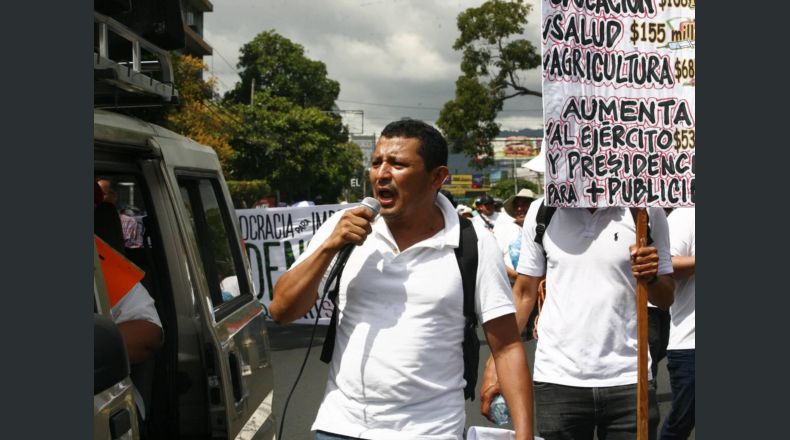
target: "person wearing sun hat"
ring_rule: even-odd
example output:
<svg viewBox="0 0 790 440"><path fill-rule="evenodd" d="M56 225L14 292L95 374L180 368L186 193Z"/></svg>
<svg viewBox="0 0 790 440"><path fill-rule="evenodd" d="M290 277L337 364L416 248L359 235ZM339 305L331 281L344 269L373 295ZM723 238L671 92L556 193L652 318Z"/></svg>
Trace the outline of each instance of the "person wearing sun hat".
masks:
<svg viewBox="0 0 790 440"><path fill-rule="evenodd" d="M497 223L494 229L494 234L499 246L503 253L506 268L511 284L515 281L517 274L515 270L517 266L520 253L522 235L521 230L527 210L536 197L533 191L524 187L516 194L509 197L503 204L503 210L514 220L502 221Z"/></svg>

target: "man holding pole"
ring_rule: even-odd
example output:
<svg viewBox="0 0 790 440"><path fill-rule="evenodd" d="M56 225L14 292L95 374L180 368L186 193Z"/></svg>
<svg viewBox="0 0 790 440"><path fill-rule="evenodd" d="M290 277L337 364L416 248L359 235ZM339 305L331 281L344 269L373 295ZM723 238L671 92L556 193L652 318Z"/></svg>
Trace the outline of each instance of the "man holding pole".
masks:
<svg viewBox="0 0 790 440"><path fill-rule="evenodd" d="M667 309L673 301L674 280L672 276L667 220L661 208L648 208L650 235L654 241L651 245L636 246L635 218L627 207L594 208L557 208L540 243L536 242L536 214L543 200L536 200L530 207L524 223L521 253L517 269L518 275L513 290L519 327L523 329L535 303L541 278L546 276L546 295L537 325L539 338L535 357L534 384L538 434L547 440L592 439L595 432L598 439L635 439L637 431L637 338L636 290L637 280L646 281L649 301ZM499 391L495 368L489 361L481 386L481 413L488 415L491 400ZM656 438L658 417L655 387L649 390L649 439Z"/></svg>

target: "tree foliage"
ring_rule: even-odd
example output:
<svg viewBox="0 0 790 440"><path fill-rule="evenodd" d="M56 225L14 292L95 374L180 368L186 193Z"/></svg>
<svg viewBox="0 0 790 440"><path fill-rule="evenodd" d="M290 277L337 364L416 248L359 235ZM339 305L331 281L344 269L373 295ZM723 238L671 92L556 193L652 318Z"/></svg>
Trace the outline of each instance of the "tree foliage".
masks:
<svg viewBox="0 0 790 440"><path fill-rule="evenodd" d="M515 182L513 178L509 178L507 179L502 179L492 186L488 193L492 197L498 198L505 200L516 193L515 188ZM532 181L518 178L518 189L527 188L538 194L542 191L539 184Z"/></svg>
<svg viewBox="0 0 790 440"><path fill-rule="evenodd" d="M248 180L240 181L228 180L226 182L234 205L238 208L252 208L259 200L272 194L271 188L267 181L263 180Z"/></svg>
<svg viewBox="0 0 790 440"><path fill-rule="evenodd" d="M234 149L230 162L236 180L264 180L284 201L313 200L334 201L340 196L352 177L362 176L362 153L358 146L348 142L348 134L339 116L330 112L339 93L339 82L328 78L325 63L306 58L303 47L272 31L261 33L242 47L238 66L241 78L234 89L225 95L225 104L241 120L230 141ZM253 96L249 95L254 84Z"/></svg>
<svg viewBox="0 0 790 440"><path fill-rule="evenodd" d="M237 83L235 88L226 94L226 99L235 103L250 103L250 89L254 81L255 91L265 91L275 97L281 97L304 107L315 107L325 110L330 110L339 94L340 87L338 82L327 77L326 65L322 62L313 60L306 57L302 46L270 30L259 34L251 41L242 47L240 59L237 66L240 70L241 81Z"/></svg>
<svg viewBox="0 0 790 440"><path fill-rule="evenodd" d="M232 155L232 148L229 142L231 135L237 124L233 117L217 103L211 100L216 90L216 77L211 77L207 80L202 79L202 72L208 69L202 59L187 55L175 55L173 59L176 86L179 93L179 105L168 108L165 116L166 126L171 129L204 145L212 147L217 154L227 177L233 174L228 165L228 161Z"/></svg>
<svg viewBox="0 0 790 440"><path fill-rule="evenodd" d="M540 53L530 41L517 37L524 32L532 6L524 4L522 0L489 0L478 7L470 8L458 15L457 24L460 34L452 48L459 50L463 53L461 65L462 74L456 82L455 98L447 102L441 112L437 124L444 132L456 152L462 152L473 158L482 156L483 160L472 163L476 166L483 167L493 162L493 150L491 142L499 133L499 126L495 120L505 101L520 96L542 96L541 92L525 88L522 77L526 71L540 66Z"/></svg>
<svg viewBox="0 0 790 440"><path fill-rule="evenodd" d="M350 177L362 177L362 153L358 146L348 142L348 134L339 116L329 112L339 93L339 83L327 77L325 63L305 58L303 47L269 30L260 34L242 48L239 66L241 79L221 103L212 98L216 95L216 78L202 79L201 74L207 68L200 58L172 54L175 84L179 92L179 105L148 109L139 117L168 128L205 145L211 146L218 154L226 180L234 183L230 185L235 204L242 201L250 207L255 201L278 190L282 201L314 200L335 201L349 184ZM249 98L254 77L255 89L253 104Z"/></svg>
<svg viewBox="0 0 790 440"><path fill-rule="evenodd" d="M312 107L304 108L283 97L273 96L264 90L254 95L254 105L239 104L235 108L242 122L231 140L234 150L231 165L239 180L265 179L273 189L280 190L281 200L334 200L339 196L351 177L362 175L362 152L356 145L348 142L348 136L338 116Z"/></svg>

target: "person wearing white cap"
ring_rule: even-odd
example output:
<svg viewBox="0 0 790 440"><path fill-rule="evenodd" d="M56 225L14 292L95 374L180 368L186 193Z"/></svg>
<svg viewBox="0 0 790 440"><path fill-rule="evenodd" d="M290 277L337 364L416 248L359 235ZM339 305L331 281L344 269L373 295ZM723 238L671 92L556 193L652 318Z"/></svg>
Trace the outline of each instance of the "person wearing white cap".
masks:
<svg viewBox="0 0 790 440"><path fill-rule="evenodd" d="M474 217L472 221L492 232L499 216L499 214L495 208L495 202L493 198L487 195L483 195L475 200L475 207L478 211L479 215Z"/></svg>
<svg viewBox="0 0 790 440"><path fill-rule="evenodd" d="M467 218L472 219L473 217L473 213L472 209L468 206L461 204L460 204L456 207L456 212L457 210L458 214Z"/></svg>

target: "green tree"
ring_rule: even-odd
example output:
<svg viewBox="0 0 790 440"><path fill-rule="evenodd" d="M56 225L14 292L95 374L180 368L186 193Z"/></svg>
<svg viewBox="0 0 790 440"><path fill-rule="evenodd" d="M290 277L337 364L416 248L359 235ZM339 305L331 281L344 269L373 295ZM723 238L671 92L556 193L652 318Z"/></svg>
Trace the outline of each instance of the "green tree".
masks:
<svg viewBox="0 0 790 440"><path fill-rule="evenodd" d="M270 186L266 180L246 180L242 181L228 180L226 181L234 206L238 208L251 208L255 206L256 202L265 197L272 195L272 191Z"/></svg>
<svg viewBox="0 0 790 440"><path fill-rule="evenodd" d="M166 127L194 140L198 143L212 147L217 154L224 171L226 177L231 177L233 173L229 166L228 161L232 154L232 148L229 142L233 130L237 129L236 119L219 103L213 100L216 89L217 78L211 77L207 80L202 80L202 72L207 71L207 66L201 59L188 55L173 55L174 74L179 95L179 104L168 108L165 115Z"/></svg>
<svg viewBox="0 0 790 440"><path fill-rule="evenodd" d="M495 185L492 185L488 193L490 196L504 200L516 193L515 188L515 182L513 178L506 179L499 180ZM534 193L539 194L541 191L540 185L532 181L522 179L518 179L518 189L527 188L533 191Z"/></svg>
<svg viewBox="0 0 790 440"><path fill-rule="evenodd" d="M444 105L437 123L447 137L455 152L462 152L472 158L479 157L483 159L469 163L480 168L493 163L493 148L491 142L499 133L499 126L495 120L505 101L520 96L532 96L541 97L543 93L525 87L521 77L526 71L540 66L541 55L532 43L518 36L523 34L532 6L524 4L522 0L489 0L478 7L470 8L458 15L457 24L460 34L452 48L463 51L461 66L462 74L456 82L455 98Z"/></svg>
<svg viewBox="0 0 790 440"><path fill-rule="evenodd" d="M305 57L302 46L270 30L259 34L240 49L241 55L237 66L240 70L241 81L237 83L235 88L227 93L225 99L235 103L250 103L250 91L254 81L255 91L267 91L271 96L284 98L303 107L315 107L325 110L331 110L340 90L339 83L327 77L326 64Z"/></svg>
<svg viewBox="0 0 790 440"><path fill-rule="evenodd" d="M273 96L268 91L260 91L254 95L254 105L236 104L235 111L241 119L241 124L231 140L234 150L231 164L236 178L242 180L265 179L273 189L279 189L282 201L313 200L334 201L348 185L351 177L360 175L362 171L362 152L356 145L348 142L348 135L339 117L314 107L304 108L283 97Z"/></svg>

